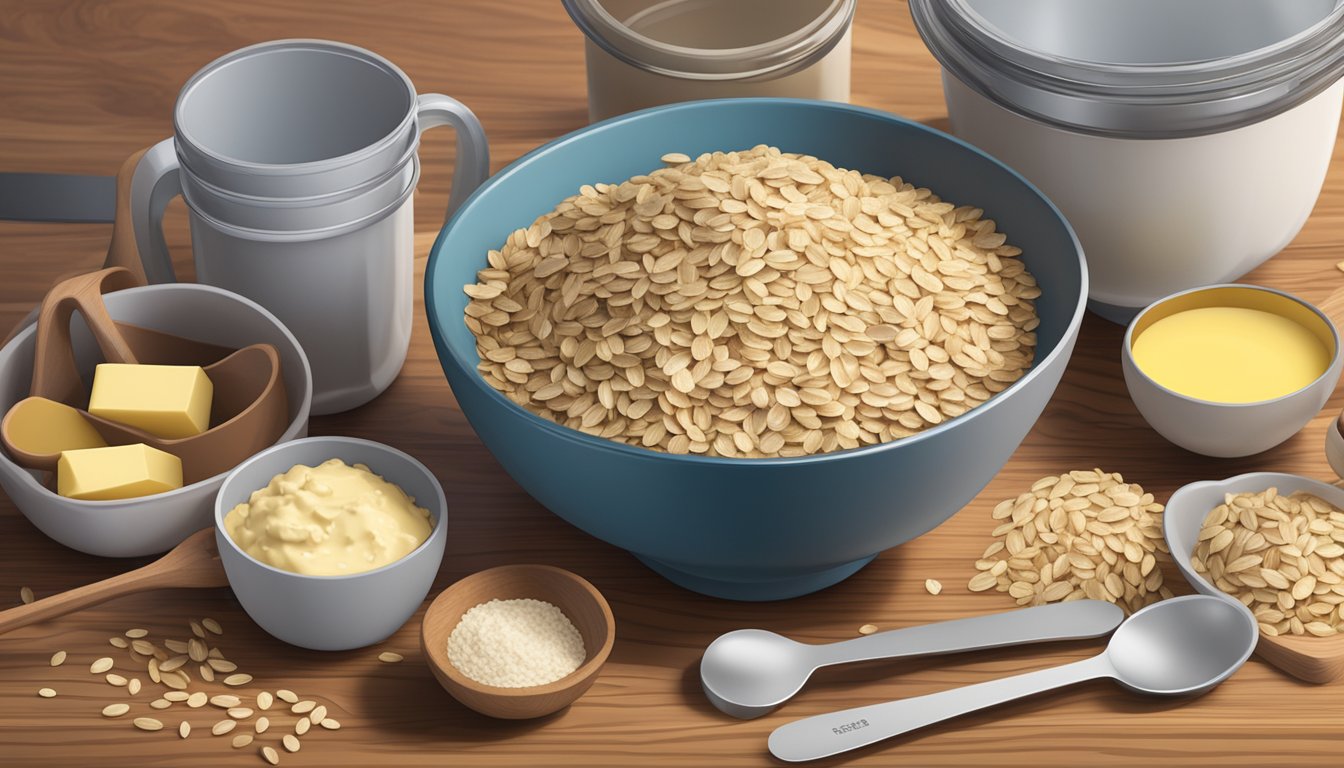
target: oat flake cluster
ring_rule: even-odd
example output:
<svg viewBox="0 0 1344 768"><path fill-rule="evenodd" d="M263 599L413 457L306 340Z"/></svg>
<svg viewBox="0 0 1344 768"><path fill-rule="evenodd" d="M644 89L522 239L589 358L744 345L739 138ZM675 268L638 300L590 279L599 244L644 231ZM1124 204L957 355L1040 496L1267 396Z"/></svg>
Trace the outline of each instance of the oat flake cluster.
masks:
<svg viewBox="0 0 1344 768"><path fill-rule="evenodd" d="M527 228L515 231L465 291L471 297L464 320L477 339L481 374L490 385L535 414L589 434L662 451L736 457L798 456L885 442L911 435L969 411L1020 378L1033 362L1039 290L1013 248L979 209L942 201L926 188L835 167L824 161L760 146L747 151L662 157L668 166L618 184L587 185Z"/></svg>
<svg viewBox="0 0 1344 768"><path fill-rule="evenodd" d="M1092 470L1078 470L1037 480L1029 491L998 503L991 516L1000 523L993 532L994 540L976 563L977 574L968 582L970 591L996 590L1009 593L1021 606L1090 598L1115 603L1130 612L1173 595L1164 584L1157 557L1168 552L1162 528L1163 507L1138 484L1125 483L1121 474Z"/></svg>
<svg viewBox="0 0 1344 768"><path fill-rule="evenodd" d="M1204 522L1191 563L1196 571L1251 608L1264 634L1332 636L1344 630L1344 511L1313 495L1301 491L1285 497L1271 488L1261 493L1225 494L1224 503L1212 510Z"/></svg>

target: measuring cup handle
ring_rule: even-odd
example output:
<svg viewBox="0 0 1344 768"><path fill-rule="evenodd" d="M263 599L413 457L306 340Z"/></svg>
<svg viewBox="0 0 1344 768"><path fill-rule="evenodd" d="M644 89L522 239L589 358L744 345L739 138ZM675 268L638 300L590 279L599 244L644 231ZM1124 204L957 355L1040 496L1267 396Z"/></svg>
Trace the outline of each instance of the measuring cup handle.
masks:
<svg viewBox="0 0 1344 768"><path fill-rule="evenodd" d="M814 716L789 723L773 731L768 740L769 751L778 759L790 762L800 762L830 756L865 746L971 712L1088 680L1112 676L1113 670L1105 655L1077 662L932 694Z"/></svg>
<svg viewBox="0 0 1344 768"><path fill-rule="evenodd" d="M445 222L449 220L467 197L489 177L489 151L487 138L479 121L469 108L457 100L442 94L431 93L418 95L418 120L421 133L431 128L446 125L453 127L456 135L456 157L450 195L445 216Z"/></svg>
<svg viewBox="0 0 1344 768"><path fill-rule="evenodd" d="M130 187L130 214L132 221L131 233L137 246L133 252L143 266L144 274L149 283L166 283L177 282L162 227L165 209L172 199L181 194L180 169L172 138L168 138L143 151L134 171ZM119 250L109 252L108 266L126 266L117 260L130 255L132 251Z"/></svg>

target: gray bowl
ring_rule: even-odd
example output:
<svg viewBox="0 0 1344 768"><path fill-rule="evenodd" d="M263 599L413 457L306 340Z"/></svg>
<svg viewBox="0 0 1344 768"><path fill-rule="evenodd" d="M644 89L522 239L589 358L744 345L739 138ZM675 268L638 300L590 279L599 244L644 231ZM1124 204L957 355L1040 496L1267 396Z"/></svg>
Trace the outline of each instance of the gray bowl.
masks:
<svg viewBox="0 0 1344 768"><path fill-rule="evenodd" d="M90 554L107 557L136 557L167 551L194 532L210 526L213 501L226 473L164 493L139 498L107 501L76 500L60 496L42 484L45 473L25 469L0 450L0 485L25 517L47 536L66 546ZM275 346L280 357L289 408L289 422L278 443L306 435L312 395L312 372L299 342L275 316L251 300L218 288L195 284L166 284L126 289L105 295L108 313L116 320L230 348L265 342ZM0 351L0 414L29 394L36 328L30 325ZM94 366L104 359L78 313L72 321L72 336L77 364L86 381L91 380Z"/></svg>
<svg viewBox="0 0 1344 768"><path fill-rule="evenodd" d="M446 540L445 524L446 500L441 486L429 469L408 454L376 442L344 437L313 437L276 445L243 462L226 477L215 501L215 530L220 557L235 595L250 617L267 632L286 643L315 650L348 650L378 643L396 632L413 615L425 598L442 561ZM316 576L293 573L264 564L242 551L222 527L227 512L280 474L299 464L312 466L336 457L349 464L362 463L402 489L430 512L435 525L429 538L404 558L376 570L344 576Z"/></svg>
<svg viewBox="0 0 1344 768"><path fill-rule="evenodd" d="M1257 472L1239 475L1218 481L1204 481L1187 484L1173 493L1166 505L1163 524L1165 537L1172 557L1181 573L1199 593L1233 599L1193 569L1191 561L1205 517L1224 501L1224 494L1259 493L1273 486L1284 497L1300 491L1314 495L1338 507L1344 508L1344 489L1298 475L1274 472Z"/></svg>

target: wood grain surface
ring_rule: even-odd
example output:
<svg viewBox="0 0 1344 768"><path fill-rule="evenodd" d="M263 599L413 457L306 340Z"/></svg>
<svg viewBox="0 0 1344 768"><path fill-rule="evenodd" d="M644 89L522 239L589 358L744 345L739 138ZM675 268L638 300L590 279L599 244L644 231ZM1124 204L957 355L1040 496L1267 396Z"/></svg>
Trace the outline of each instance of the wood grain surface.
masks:
<svg viewBox="0 0 1344 768"><path fill-rule="evenodd" d="M1089 316L1065 380L1038 425L1003 472L971 505L934 532L885 555L843 584L815 595L777 604L741 604L706 598L672 587L625 554L562 523L522 493L479 443L458 409L435 358L419 306L411 351L400 379L377 401L353 413L313 420L314 434L345 434L384 441L413 453L434 470L450 495L448 551L433 592L470 573L504 563L539 562L574 570L602 589L616 613L618 638L605 672L587 695L567 711L533 722L493 722L458 705L436 683L418 650L418 616L380 647L345 653L303 652L271 639L249 621L227 589L157 591L0 636L0 766L261 766L257 746L277 743L297 718L275 714L271 731L243 751L208 733L209 713L176 705L162 714L169 729L150 734L98 715L104 705L128 697L87 672L91 660L113 651L106 639L131 627L147 627L155 637L186 637L188 619L211 615L225 625L221 648L256 680L247 689L286 687L326 705L344 729L309 733L298 754L282 754L285 766L445 765L478 766L770 765L764 742L771 729L793 718L929 692L1082 658L1101 649L1096 642L870 665L825 672L780 712L746 723L720 716L701 696L696 671L701 651L719 632L756 625L815 642L849 638L865 622L892 628L1010 608L1007 595L967 593L971 564L989 540L991 506L1048 473L1097 466L1122 473L1164 499L1183 483L1253 470L1282 470L1332 481L1322 448L1325 425L1344 403L1338 395L1299 436L1265 455L1230 461L1202 459L1167 444L1144 424L1126 395L1117 358L1122 329ZM422 90L449 93L470 105L486 125L496 169L529 149L586 122L582 39L555 0L227 0L3 0L0 4L0 170L113 173L125 156L168 135L175 91L192 72L219 54L247 44L282 37L332 37L372 48L399 63ZM1339 765L1344 744L1344 686L1307 686L1254 659L1228 683L1197 701L1146 700L1108 683L1094 683L972 716L832 761L836 765ZM904 2L861 1L854 36L854 101L945 126L937 67L912 28ZM100 264L110 226L0 223L0 327L7 328L31 309L57 275ZM0 500L0 604L17 603L21 586L49 595L142 565L81 555L46 539L5 500ZM1248 278L1316 301L1344 283L1335 265L1344 255L1344 161L1337 152L1316 212L1290 249ZM420 270L445 203L452 138L436 131L426 141L418 216ZM181 202L171 208L168 237L182 275L192 274ZM134 714L147 714L155 685L134 698ZM65 666L52 669L47 660L59 648L70 653ZM401 664L379 663L384 649L406 654ZM946 586L937 598L922 589L930 576ZM186 741L174 732L184 717L196 728ZM58 690L56 699L37 698L43 685Z"/></svg>

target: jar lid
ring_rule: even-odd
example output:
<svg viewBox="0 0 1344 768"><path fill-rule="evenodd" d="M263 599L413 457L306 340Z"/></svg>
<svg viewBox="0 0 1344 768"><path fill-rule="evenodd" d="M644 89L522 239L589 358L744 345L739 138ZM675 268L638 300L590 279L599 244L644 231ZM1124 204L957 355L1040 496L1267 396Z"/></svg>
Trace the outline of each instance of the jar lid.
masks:
<svg viewBox="0 0 1344 768"><path fill-rule="evenodd" d="M643 70L676 78L707 81L765 79L775 78L807 68L830 52L850 28L857 0L832 0L816 3L819 13L805 24L775 39L740 47L695 47L662 41L638 32L636 28L673 15L692 14L710 15L705 25L710 26L713 14L722 11L724 0L666 0L651 5L624 19L619 19L606 8L602 0L562 0L570 16L591 42L618 59Z"/></svg>
<svg viewBox="0 0 1344 768"><path fill-rule="evenodd" d="M1344 0L1012 0L910 0L911 12L921 36L946 71L983 96L1012 111L1072 131L1127 138L1180 138L1230 130L1264 120L1299 105L1334 84L1344 72Z"/></svg>

